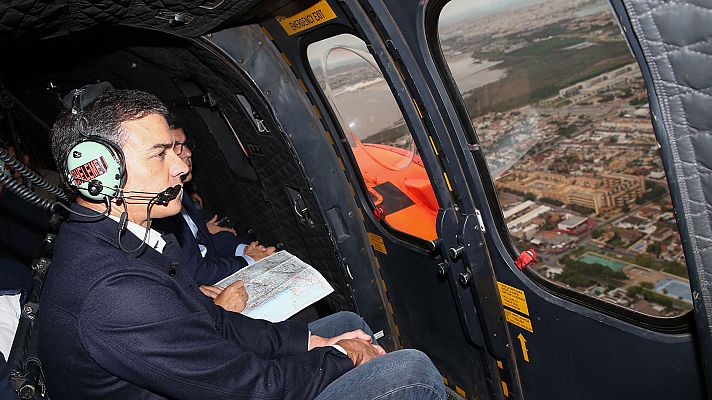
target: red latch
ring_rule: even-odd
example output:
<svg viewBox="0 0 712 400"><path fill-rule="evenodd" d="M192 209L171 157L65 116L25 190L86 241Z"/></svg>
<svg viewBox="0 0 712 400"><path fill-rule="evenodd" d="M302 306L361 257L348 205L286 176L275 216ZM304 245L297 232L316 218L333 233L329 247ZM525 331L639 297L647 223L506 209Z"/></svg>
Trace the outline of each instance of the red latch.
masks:
<svg viewBox="0 0 712 400"><path fill-rule="evenodd" d="M537 258L536 251L532 248L528 249L530 250L522 251L519 256L515 261L515 265L521 270L522 270L529 265L537 262Z"/></svg>
<svg viewBox="0 0 712 400"><path fill-rule="evenodd" d="M374 208L373 213L376 220L379 221L383 220L386 216L387 212L383 206L379 205Z"/></svg>

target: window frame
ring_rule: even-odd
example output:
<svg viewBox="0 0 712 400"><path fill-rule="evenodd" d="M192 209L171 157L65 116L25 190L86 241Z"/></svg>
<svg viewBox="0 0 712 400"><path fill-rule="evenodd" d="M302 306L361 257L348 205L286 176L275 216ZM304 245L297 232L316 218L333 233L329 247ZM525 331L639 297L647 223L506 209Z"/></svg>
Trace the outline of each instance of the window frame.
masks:
<svg viewBox="0 0 712 400"><path fill-rule="evenodd" d="M646 314L587 295L548 280L530 268L525 268L521 273L539 288L556 297L651 331L670 334L691 333L695 324L694 309L673 317L660 317ZM480 145L480 141L466 109L462 95L451 73L441 47L439 33L439 19L444 8L451 0L430 0L424 6L424 25L419 27L426 42L427 48L458 116L458 120L469 143ZM485 189L485 195L498 232L492 236L502 243L509 256L506 261L513 264L520 254L509 231L484 154L480 151L472 152L477 168L477 172ZM647 65L639 59L638 54L631 46L626 36L621 33L644 79L649 104L652 114L651 94L654 90L647 71ZM620 18L616 9L609 1L610 11L616 23L620 26ZM685 256L685 263L689 270L689 259Z"/></svg>
<svg viewBox="0 0 712 400"><path fill-rule="evenodd" d="M329 122L323 120L326 129L331 132L334 139L334 147L339 148L337 152L344 161L349 163L345 172L349 177L349 182L354 186L358 186L358 190L354 187L362 210L369 213L363 217L368 218L376 226L393 240L397 241L413 250L430 254L437 250L440 237L430 240L411 235L392 226L383 219L379 220L374 215L375 206L368 195L368 190L359 165L351 148L350 142L342 128L333 108L319 84L308 57L308 47L312 44L343 34L352 35L365 43L369 53L378 63L378 57L372 53L372 46L357 32L344 26L336 26L332 25L317 29L303 36L300 45L299 53L303 69L314 88L313 95L319 98L321 112L327 112ZM398 103L392 89L392 84L379 65L379 71L383 76L403 118L406 122L405 126L409 131L419 155L424 151L418 146L418 142L407 124L408 119ZM444 207L438 199L437 186L433 182L431 171L425 166L426 172L440 209ZM437 216L434 224L437 226ZM313 102L318 107L319 103Z"/></svg>

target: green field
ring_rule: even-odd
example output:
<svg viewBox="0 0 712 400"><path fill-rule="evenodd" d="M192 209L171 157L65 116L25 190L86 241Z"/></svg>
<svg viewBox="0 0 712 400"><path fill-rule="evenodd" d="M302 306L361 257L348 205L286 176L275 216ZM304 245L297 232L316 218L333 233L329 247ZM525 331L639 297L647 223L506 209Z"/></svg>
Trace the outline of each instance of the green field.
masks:
<svg viewBox="0 0 712 400"><path fill-rule="evenodd" d="M565 51L561 49L581 43L585 41L584 39L575 37L557 37L542 41L526 47L506 54L507 57L518 57L541 56L546 56L555 51Z"/></svg>
<svg viewBox="0 0 712 400"><path fill-rule="evenodd" d="M578 259L578 261L583 262L589 264L598 264L603 265L615 271L621 271L627 264L615 260L607 257L603 257L593 253L588 253Z"/></svg>
<svg viewBox="0 0 712 400"><path fill-rule="evenodd" d="M465 95L465 103L472 117L492 112L500 112L534 103L554 95L563 88L630 63L634 61L623 41L607 42L596 42L596 45L581 49L565 50L561 49L586 41L582 38L561 36L539 42L507 54L495 53L476 53L475 58L503 62L496 67L507 69L508 75L503 79L472 90Z"/></svg>

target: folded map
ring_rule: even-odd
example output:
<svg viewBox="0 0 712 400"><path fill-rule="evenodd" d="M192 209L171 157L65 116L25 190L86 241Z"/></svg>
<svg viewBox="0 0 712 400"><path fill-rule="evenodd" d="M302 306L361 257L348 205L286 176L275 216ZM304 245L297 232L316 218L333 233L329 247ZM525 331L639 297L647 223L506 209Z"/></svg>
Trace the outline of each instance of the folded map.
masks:
<svg viewBox="0 0 712 400"><path fill-rule="evenodd" d="M308 264L286 251L280 251L244 268L216 283L215 286L226 287L238 280L243 280L248 296L247 306L242 314L252 318L278 322L285 320L305 308L335 291L321 274Z"/></svg>

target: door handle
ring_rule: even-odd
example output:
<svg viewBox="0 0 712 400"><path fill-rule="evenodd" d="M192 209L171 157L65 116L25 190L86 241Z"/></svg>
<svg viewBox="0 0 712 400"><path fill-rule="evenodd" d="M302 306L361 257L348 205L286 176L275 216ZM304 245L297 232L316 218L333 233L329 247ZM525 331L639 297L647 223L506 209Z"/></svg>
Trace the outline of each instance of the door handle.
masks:
<svg viewBox="0 0 712 400"><path fill-rule="evenodd" d="M301 194L298 190L291 187L287 186L287 193L290 199L292 206L293 211L296 216L301 223L310 227L314 225L313 221L308 208L304 199Z"/></svg>

